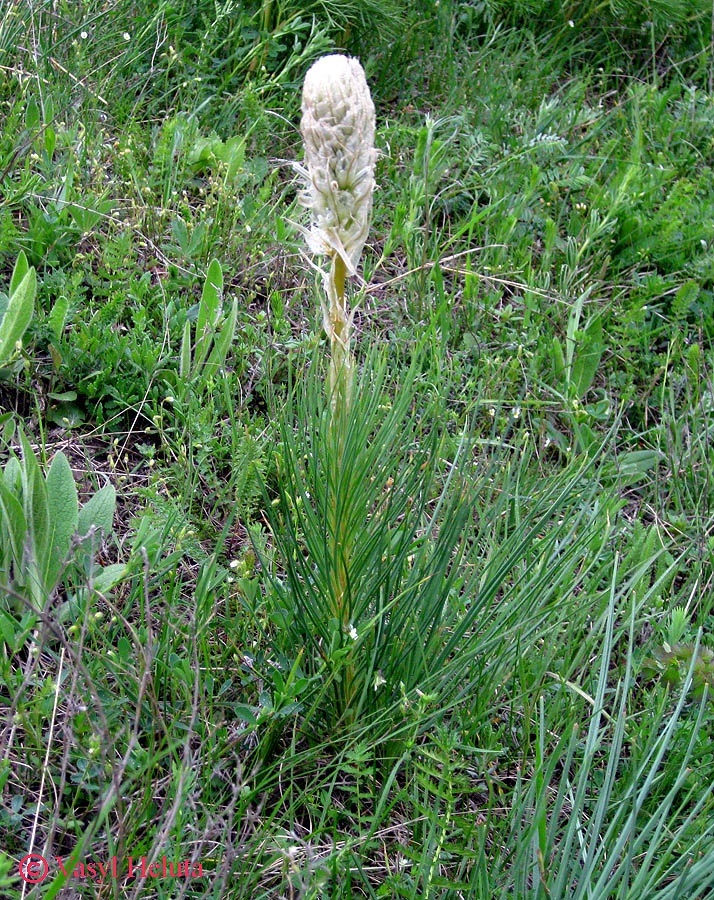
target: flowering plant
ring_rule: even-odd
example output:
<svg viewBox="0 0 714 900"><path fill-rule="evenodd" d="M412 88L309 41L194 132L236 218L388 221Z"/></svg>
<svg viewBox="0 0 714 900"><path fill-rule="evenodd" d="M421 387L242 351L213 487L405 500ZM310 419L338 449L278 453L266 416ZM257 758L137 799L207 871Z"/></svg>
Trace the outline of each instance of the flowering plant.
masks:
<svg viewBox="0 0 714 900"><path fill-rule="evenodd" d="M350 345L352 314L347 312L345 300L346 275L354 275L367 237L372 207L376 152L374 147L375 111L363 69L358 60L340 55L328 55L315 62L306 75L303 88L301 129L305 150L305 167L297 166L306 184L300 200L311 212L311 224L309 228L298 225L312 252L330 258L330 269L322 272L325 298L321 300L324 328L331 342L330 385L334 409L338 404L338 394L342 394L345 404L349 406L349 385L352 368Z"/></svg>

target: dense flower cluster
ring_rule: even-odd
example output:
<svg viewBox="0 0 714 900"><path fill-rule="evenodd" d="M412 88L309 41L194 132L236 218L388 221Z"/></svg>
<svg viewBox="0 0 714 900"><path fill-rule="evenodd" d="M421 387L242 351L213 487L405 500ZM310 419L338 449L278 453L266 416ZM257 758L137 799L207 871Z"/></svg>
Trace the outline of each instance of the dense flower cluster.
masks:
<svg viewBox="0 0 714 900"><path fill-rule="evenodd" d="M303 229L311 251L332 257L339 253L349 274L354 274L367 236L371 214L376 151L374 147L375 111L363 69L358 60L342 55L328 55L315 62L306 75L303 88L301 130L305 148L306 169L301 170L306 182L306 189L302 195L302 201L312 212L311 230Z"/></svg>

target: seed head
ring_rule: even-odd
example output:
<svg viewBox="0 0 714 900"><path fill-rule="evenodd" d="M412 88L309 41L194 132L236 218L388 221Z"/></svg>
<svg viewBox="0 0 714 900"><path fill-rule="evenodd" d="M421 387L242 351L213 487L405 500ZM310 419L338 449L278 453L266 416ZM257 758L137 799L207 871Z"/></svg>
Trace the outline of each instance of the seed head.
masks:
<svg viewBox="0 0 714 900"><path fill-rule="evenodd" d="M311 229L302 229L312 252L333 257L336 253L343 259L348 273L354 274L367 236L372 205L376 151L374 147L375 111L363 69L358 60L342 55L328 55L315 62L306 74L303 87L301 128L305 149L306 169L299 169L307 184L300 200L312 213Z"/></svg>

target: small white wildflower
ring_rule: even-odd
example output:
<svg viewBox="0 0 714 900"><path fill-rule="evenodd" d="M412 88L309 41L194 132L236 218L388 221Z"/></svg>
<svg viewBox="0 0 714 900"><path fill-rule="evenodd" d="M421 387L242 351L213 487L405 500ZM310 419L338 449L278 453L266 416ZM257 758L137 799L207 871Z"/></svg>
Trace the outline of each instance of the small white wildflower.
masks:
<svg viewBox="0 0 714 900"><path fill-rule="evenodd" d="M230 569L235 569L239 566L240 562L238 559L232 559L229 564Z"/></svg>
<svg viewBox="0 0 714 900"><path fill-rule="evenodd" d="M386 684L386 680L381 673L382 672L377 672L374 678L373 686L375 691L376 691L382 686Z"/></svg>
<svg viewBox="0 0 714 900"><path fill-rule="evenodd" d="M573 20L572 19L568 21L568 23L569 27L574 28L575 24Z"/></svg>
<svg viewBox="0 0 714 900"><path fill-rule="evenodd" d="M355 627L352 623L350 623L348 631L349 635L352 640L357 640L358 638L358 633Z"/></svg>
<svg viewBox="0 0 714 900"><path fill-rule="evenodd" d="M129 33L128 32L124 32L122 36L125 42L126 40L127 42L131 40L131 37Z"/></svg>
<svg viewBox="0 0 714 900"><path fill-rule="evenodd" d="M494 418L496 413L496 411L494 407L490 408L488 412L490 417Z"/></svg>
<svg viewBox="0 0 714 900"><path fill-rule="evenodd" d="M84 30L83 30L80 35L80 36L82 40L86 40L88 37L88 32Z"/></svg>
<svg viewBox="0 0 714 900"><path fill-rule="evenodd" d="M514 419L518 419L519 418L521 414L521 410L520 406L516 406L518 407L515 407L512 414Z"/></svg>

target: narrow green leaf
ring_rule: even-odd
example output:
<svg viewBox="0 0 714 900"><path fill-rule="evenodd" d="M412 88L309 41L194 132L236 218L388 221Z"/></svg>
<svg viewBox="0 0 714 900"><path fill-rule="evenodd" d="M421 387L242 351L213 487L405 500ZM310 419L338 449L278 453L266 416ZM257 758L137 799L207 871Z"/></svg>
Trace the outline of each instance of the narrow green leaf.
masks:
<svg viewBox="0 0 714 900"><path fill-rule="evenodd" d="M562 381L565 377L566 366L561 343L557 336L553 335L551 344L554 374L557 380Z"/></svg>
<svg viewBox="0 0 714 900"><path fill-rule="evenodd" d="M53 156L56 143L56 134L52 126L48 124L45 128L44 133L44 148L49 160L51 160Z"/></svg>
<svg viewBox="0 0 714 900"><path fill-rule="evenodd" d="M188 379L191 369L191 321L187 319L184 326L182 340L179 367L179 374L182 379Z"/></svg>
<svg viewBox="0 0 714 900"><path fill-rule="evenodd" d="M34 97L31 97L27 103L25 115L25 122L27 129L31 131L39 125L41 118L40 109Z"/></svg>
<svg viewBox="0 0 714 900"><path fill-rule="evenodd" d="M583 307L588 292L586 291L578 297L572 309L569 317L566 336L565 357L567 374L569 381L572 380L571 373L576 344L575 335L579 325Z"/></svg>
<svg viewBox="0 0 714 900"><path fill-rule="evenodd" d="M234 300L229 313L216 339L208 360L205 367L207 374L210 374L225 364L227 354L234 337L237 318L238 304L237 299Z"/></svg>
<svg viewBox="0 0 714 900"><path fill-rule="evenodd" d="M29 266L24 251L20 251L17 258L10 281L9 294L11 296L15 292L29 270Z"/></svg>
<svg viewBox="0 0 714 900"><path fill-rule="evenodd" d="M601 359L604 348L602 336L602 322L600 316L596 316L587 328L582 344L578 349L577 355L572 367L571 381L574 385L578 397L582 398L591 386Z"/></svg>
<svg viewBox="0 0 714 900"><path fill-rule="evenodd" d="M68 298L61 294L56 300L48 317L48 324L58 342L63 332L69 303Z"/></svg>
<svg viewBox="0 0 714 900"><path fill-rule="evenodd" d="M196 345L194 353L194 371L199 368L207 354L210 343L220 315L223 286L222 270L219 261L214 259L209 266L201 297L196 328Z"/></svg>

